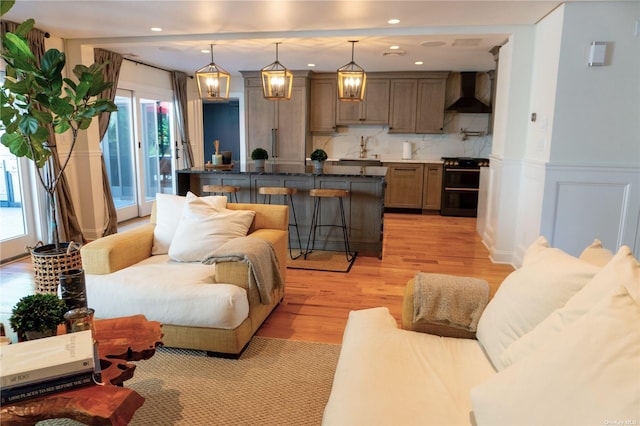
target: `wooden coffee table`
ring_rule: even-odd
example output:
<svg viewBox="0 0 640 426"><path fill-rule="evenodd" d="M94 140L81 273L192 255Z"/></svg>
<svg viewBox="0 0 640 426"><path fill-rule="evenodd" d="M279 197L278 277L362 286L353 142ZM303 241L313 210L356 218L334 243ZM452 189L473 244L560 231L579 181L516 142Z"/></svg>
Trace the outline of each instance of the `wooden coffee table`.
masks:
<svg viewBox="0 0 640 426"><path fill-rule="evenodd" d="M103 386L93 385L34 399L11 405L1 406L0 415L3 425L32 425L39 421L54 418L70 418L89 425L125 425L129 423L136 410L144 404L144 398L134 391L120 386L127 380L133 377L136 365L128 362L149 359L155 354L156 347L161 344L161 323L154 321L149 321L142 315L100 320L95 320L95 332L102 369Z"/></svg>

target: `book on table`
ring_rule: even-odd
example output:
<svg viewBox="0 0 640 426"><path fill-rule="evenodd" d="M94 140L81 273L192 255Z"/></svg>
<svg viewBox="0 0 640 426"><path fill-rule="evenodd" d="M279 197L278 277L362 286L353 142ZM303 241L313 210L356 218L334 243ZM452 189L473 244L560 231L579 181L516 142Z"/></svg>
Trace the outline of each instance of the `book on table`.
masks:
<svg viewBox="0 0 640 426"><path fill-rule="evenodd" d="M0 387L4 390L40 382L44 382L60 378L88 373L93 374L96 363L100 361L95 357L93 336L90 330L71 333L14 344L0 346Z"/></svg>
<svg viewBox="0 0 640 426"><path fill-rule="evenodd" d="M0 405L14 404L35 398L94 384L95 383L92 371L67 375L47 380L39 381L24 385L8 388L3 387L0 391Z"/></svg>

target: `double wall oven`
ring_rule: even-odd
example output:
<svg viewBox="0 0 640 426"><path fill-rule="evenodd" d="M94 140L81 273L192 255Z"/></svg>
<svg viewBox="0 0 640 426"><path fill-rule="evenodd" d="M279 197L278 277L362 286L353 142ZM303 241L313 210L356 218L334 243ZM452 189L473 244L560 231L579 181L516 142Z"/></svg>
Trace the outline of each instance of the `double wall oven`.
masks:
<svg viewBox="0 0 640 426"><path fill-rule="evenodd" d="M485 158L457 157L443 157L443 180L441 204L441 215L450 216L458 216L477 217L477 212L480 175L480 168L489 166L489 160Z"/></svg>

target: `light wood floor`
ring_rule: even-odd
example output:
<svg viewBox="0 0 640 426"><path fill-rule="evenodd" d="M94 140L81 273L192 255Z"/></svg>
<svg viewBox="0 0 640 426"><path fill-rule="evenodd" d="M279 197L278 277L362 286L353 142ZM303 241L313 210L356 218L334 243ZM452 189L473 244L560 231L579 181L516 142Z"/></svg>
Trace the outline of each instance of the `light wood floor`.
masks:
<svg viewBox="0 0 640 426"><path fill-rule="evenodd" d="M402 299L405 283L419 271L482 278L490 283L493 294L501 282L514 269L508 265L493 264L488 257L488 252L475 231L476 218L459 218L430 215L402 214L385 214L384 222L383 258L358 256L349 273L336 273L287 269L287 283L285 299L270 316L257 333L262 336L330 343L340 343L349 311L386 305L399 323L401 316ZM0 266L0 319L8 328L8 318L11 308L20 297L33 292L32 268L30 258Z"/></svg>

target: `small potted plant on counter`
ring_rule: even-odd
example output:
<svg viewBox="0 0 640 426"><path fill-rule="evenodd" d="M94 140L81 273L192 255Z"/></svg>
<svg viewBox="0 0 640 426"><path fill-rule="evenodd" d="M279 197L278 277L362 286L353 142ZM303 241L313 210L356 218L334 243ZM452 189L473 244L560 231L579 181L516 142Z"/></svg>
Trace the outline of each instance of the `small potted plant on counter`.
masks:
<svg viewBox="0 0 640 426"><path fill-rule="evenodd" d="M265 149L261 148L257 148L252 151L251 155L251 159L255 161L255 165L256 171L264 171L265 163L265 159L266 161L269 157L268 153Z"/></svg>
<svg viewBox="0 0 640 426"><path fill-rule="evenodd" d="M322 149L318 148L310 154L310 158L313 162L314 166L314 173L319 174L323 172L324 161L326 161L328 157L327 153Z"/></svg>
<svg viewBox="0 0 640 426"><path fill-rule="evenodd" d="M56 335L58 325L64 322L64 315L67 310L65 302L54 294L50 293L39 293L22 297L13 308L11 316L9 320L11 326L18 336L19 340L29 340Z"/></svg>

